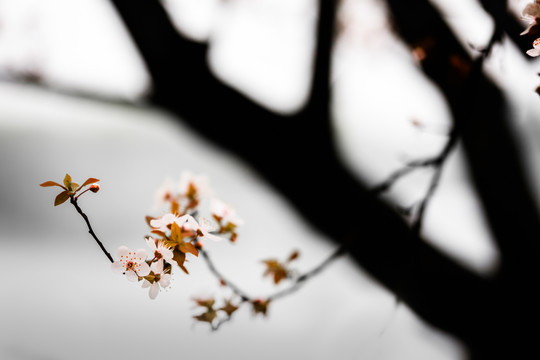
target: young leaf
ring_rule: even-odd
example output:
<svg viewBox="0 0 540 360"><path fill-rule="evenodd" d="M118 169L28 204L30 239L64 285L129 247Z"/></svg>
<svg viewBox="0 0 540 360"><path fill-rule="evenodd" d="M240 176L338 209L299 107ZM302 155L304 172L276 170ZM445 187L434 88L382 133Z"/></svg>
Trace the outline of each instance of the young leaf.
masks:
<svg viewBox="0 0 540 360"><path fill-rule="evenodd" d="M176 248L173 252L173 259L183 271L187 274L189 274L188 270L183 265L185 261L185 253L182 252L177 249Z"/></svg>
<svg viewBox="0 0 540 360"><path fill-rule="evenodd" d="M274 284L277 284L288 277L288 271L285 266L276 260L272 259L268 259L270 260L264 260L263 262L267 267L263 275L263 276L272 275L273 277Z"/></svg>
<svg viewBox="0 0 540 360"><path fill-rule="evenodd" d="M266 316L270 300L268 300L256 299L251 302L252 306L253 313L256 315L257 314L261 314L264 316Z"/></svg>
<svg viewBox="0 0 540 360"><path fill-rule="evenodd" d="M196 256L198 256L198 251L194 245L190 243L186 242L178 244L178 248L179 250L184 253L190 253Z"/></svg>
<svg viewBox="0 0 540 360"><path fill-rule="evenodd" d="M58 186L66 190L66 188L60 184L53 181L47 181L41 184L40 185L40 186L45 187Z"/></svg>
<svg viewBox="0 0 540 360"><path fill-rule="evenodd" d="M217 315L216 311L212 309L208 309L207 311L199 315L193 316L193 318L199 321L203 322L207 322L211 324L216 317Z"/></svg>
<svg viewBox="0 0 540 360"><path fill-rule="evenodd" d="M147 216L146 215L145 219L149 227L150 225L151 227L150 222L151 221L156 219L155 217Z"/></svg>
<svg viewBox="0 0 540 360"><path fill-rule="evenodd" d="M230 300L227 300L224 306L218 309L219 310L223 311L230 317L238 308L238 306L233 305Z"/></svg>
<svg viewBox="0 0 540 360"><path fill-rule="evenodd" d="M183 236L182 235L182 231L179 225L175 222L173 222L171 226L171 237L170 235L171 240L181 245Z"/></svg>
<svg viewBox="0 0 540 360"><path fill-rule="evenodd" d="M209 308L207 309L212 309L215 303L215 299L211 298L193 298L192 300L199 306Z"/></svg>
<svg viewBox="0 0 540 360"><path fill-rule="evenodd" d="M69 192L66 190L57 195L57 196L55 199L54 206L60 205L61 204L68 200L70 196Z"/></svg>
<svg viewBox="0 0 540 360"><path fill-rule="evenodd" d="M63 179L64 184L67 189L67 190L71 191L72 190L71 186L71 182L72 180L70 175L68 174L66 174L64 180Z"/></svg>
<svg viewBox="0 0 540 360"><path fill-rule="evenodd" d="M171 202L171 213L176 214L178 214L180 209L180 205L179 202L173 199Z"/></svg>
<svg viewBox="0 0 540 360"><path fill-rule="evenodd" d="M81 186L81 188L87 185L100 181L99 179L92 178L88 178Z"/></svg>
<svg viewBox="0 0 540 360"><path fill-rule="evenodd" d="M287 260L287 262L290 262L298 258L299 256L299 252L298 250L294 250L289 256Z"/></svg>
<svg viewBox="0 0 540 360"><path fill-rule="evenodd" d="M74 192L78 191L81 187L78 187L80 186L76 183L71 183L71 191Z"/></svg>

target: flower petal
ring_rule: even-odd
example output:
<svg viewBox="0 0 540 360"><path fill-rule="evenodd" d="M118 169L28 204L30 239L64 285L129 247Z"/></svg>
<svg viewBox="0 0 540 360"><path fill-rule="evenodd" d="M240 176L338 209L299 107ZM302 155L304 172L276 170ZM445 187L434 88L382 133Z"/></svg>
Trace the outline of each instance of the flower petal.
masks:
<svg viewBox="0 0 540 360"><path fill-rule="evenodd" d="M145 279L146 280L143 280L142 288L147 288L151 286L151 283Z"/></svg>
<svg viewBox="0 0 540 360"><path fill-rule="evenodd" d="M223 240L225 239L221 237L207 232L208 233L204 233L204 239L207 239L218 242Z"/></svg>
<svg viewBox="0 0 540 360"><path fill-rule="evenodd" d="M117 251L117 254L119 258L122 256L127 256L129 252L129 249L125 246L120 246Z"/></svg>
<svg viewBox="0 0 540 360"><path fill-rule="evenodd" d="M162 246L159 250L159 251L162 255L164 259L168 261L172 260L173 256L173 251L167 248L163 247Z"/></svg>
<svg viewBox="0 0 540 360"><path fill-rule="evenodd" d="M164 288L168 287L170 285L171 277L172 277L171 274L163 274L160 279L159 281L159 285Z"/></svg>
<svg viewBox="0 0 540 360"><path fill-rule="evenodd" d="M130 270L129 270L125 272L125 275L128 280L132 282L134 282L138 281L138 277L136 273L134 271Z"/></svg>
<svg viewBox="0 0 540 360"><path fill-rule="evenodd" d="M135 251L135 255L136 259L138 262L143 261L145 261L147 256L147 253L145 249L140 248Z"/></svg>
<svg viewBox="0 0 540 360"><path fill-rule="evenodd" d="M531 49L526 52L529 56L534 57L540 56L540 50L536 49Z"/></svg>
<svg viewBox="0 0 540 360"><path fill-rule="evenodd" d="M149 296L151 299L155 299L159 293L159 285L156 281L155 283L151 285L149 292Z"/></svg>
<svg viewBox="0 0 540 360"><path fill-rule="evenodd" d="M156 240L151 237L147 237L145 240L148 246L151 248L152 252L156 251Z"/></svg>
<svg viewBox="0 0 540 360"><path fill-rule="evenodd" d="M150 272L150 267L147 263L143 261L144 262L140 263L140 267L138 271L138 275L142 277L145 276L147 276Z"/></svg>
<svg viewBox="0 0 540 360"><path fill-rule="evenodd" d="M151 264L150 268L154 273L155 274L161 274L163 271L163 261L161 258L160 260Z"/></svg>
<svg viewBox="0 0 540 360"><path fill-rule="evenodd" d="M116 261L111 264L111 270L115 273L122 274L125 270L125 268L120 261Z"/></svg>

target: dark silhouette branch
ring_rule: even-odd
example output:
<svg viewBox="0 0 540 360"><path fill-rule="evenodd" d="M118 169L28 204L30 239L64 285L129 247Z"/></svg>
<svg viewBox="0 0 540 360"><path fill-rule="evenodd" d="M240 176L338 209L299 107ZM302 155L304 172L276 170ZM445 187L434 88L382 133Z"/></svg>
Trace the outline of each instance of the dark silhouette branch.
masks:
<svg viewBox="0 0 540 360"><path fill-rule="evenodd" d="M535 342L531 325L540 320L540 316L533 298L531 284L537 282L540 226L537 209L530 192L527 174L523 165L514 134L509 125L509 111L506 106L504 97L499 89L483 72L483 63L493 47L501 38L501 24L497 25L494 34L482 55L474 60L470 58L428 0L415 0L405 4L398 0L388 0L399 35L412 47L429 44L428 54L422 64L423 71L439 88L448 101L454 121L466 154L473 183L481 201L494 239L501 253L502 262L499 274L488 280L492 287L493 292L483 305L482 331L478 333L457 332L468 345L473 359L508 358L525 358ZM489 10L499 18L504 11L500 3ZM471 320L460 313L456 313L464 324ZM416 16L411 17L405 6L413 8ZM428 19L419 25L415 18ZM507 330L511 328L519 329L518 333Z"/></svg>
<svg viewBox="0 0 540 360"><path fill-rule="evenodd" d="M216 79L211 73L206 62L206 46L186 39L176 32L159 2L146 0L111 0L121 15L151 73L154 87L152 101L168 109L213 141L243 158L290 201L293 206L315 227L339 243L349 239L348 253L363 267L425 320L465 341L474 357L494 358L513 349L524 354L526 347L520 347L519 336L507 330L526 325L524 320L532 307L532 297L509 296L517 291L527 291L538 272L533 260L538 254L537 239L540 232L536 210L529 193L526 178L514 140L508 128L503 98L499 90L482 72L482 61L501 37L499 27L479 60L473 61L428 1L387 0L400 36L413 47L423 46L428 55L422 66L425 74L437 84L449 102L457 131L464 145L473 179L503 259L502 272L492 279L479 278L422 241L396 214L378 200L344 167L333 145L329 110L329 79L331 41L335 16L335 1L319 0L319 15L312 91L304 108L295 115L280 115L265 109ZM516 310L517 317L506 314L509 305ZM531 332L525 335L525 341L533 341ZM538 313L534 312L531 319L539 320Z"/></svg>

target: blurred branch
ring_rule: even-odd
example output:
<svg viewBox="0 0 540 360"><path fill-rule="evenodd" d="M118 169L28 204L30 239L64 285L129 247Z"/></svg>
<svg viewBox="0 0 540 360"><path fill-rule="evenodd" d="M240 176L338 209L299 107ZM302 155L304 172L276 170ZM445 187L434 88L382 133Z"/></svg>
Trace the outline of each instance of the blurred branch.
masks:
<svg viewBox="0 0 540 360"><path fill-rule="evenodd" d="M400 36L413 48L422 44L429 44L426 57L422 63L423 72L439 87L448 102L468 160L473 182L483 206L493 237L501 252L502 264L498 274L485 282L491 287L491 297L470 306L476 316L471 327L471 314L453 313L463 325L453 332L468 344L473 359L508 358L525 358L535 342L531 325L540 320L531 291L537 281L539 273L538 264L540 226L537 209L530 191L526 171L510 124L509 113L502 91L483 73L483 63L500 39L500 23L497 27L483 54L475 60L470 58L429 1L414 0L406 4L398 0L387 0ZM497 16L505 12L500 3L488 9ZM414 8L414 18L406 7ZM520 328L519 334L514 333L511 328ZM417 18L427 19L419 25Z"/></svg>
<svg viewBox="0 0 540 360"><path fill-rule="evenodd" d="M493 39L496 42L501 42L503 33L506 33L510 39L514 42L521 51L522 54L526 59L531 60L532 58L525 55L526 51L532 47L532 40L526 36L521 36L520 34L524 29L524 25L507 9L507 0L477 0L483 8L492 18L495 23L495 27Z"/></svg>
<svg viewBox="0 0 540 360"><path fill-rule="evenodd" d="M293 206L317 229L336 241L341 242L350 239L348 250L352 258L430 323L465 339L484 329L481 325L490 313L484 306L494 294L491 284L478 277L430 246L413 234L396 213L384 205L365 189L343 164L333 144L330 116L328 111L329 97L327 72L330 65L331 36L335 19L335 1L319 0L319 13L316 54L313 85L306 108L296 115L286 116L273 113L263 108L216 79L209 71L205 58L206 46L188 41L176 32L159 2L144 0L111 0L119 12L146 62L154 81L153 101L173 112L208 138L243 158L290 201ZM402 2L403 14L415 23L407 24L415 29L434 23L444 23L436 12L434 18L418 16L408 2ZM449 75L446 68L441 70L452 82L461 79L461 73L455 71ZM308 111L320 107L321 111Z"/></svg>
<svg viewBox="0 0 540 360"><path fill-rule="evenodd" d="M418 160L407 163L405 166L393 172L385 181L371 189L371 192L375 195L379 195L387 191L400 179L415 170L421 168L431 167L440 168L443 164L457 141L457 134L454 129L450 134L449 139L440 154L435 157L423 160Z"/></svg>

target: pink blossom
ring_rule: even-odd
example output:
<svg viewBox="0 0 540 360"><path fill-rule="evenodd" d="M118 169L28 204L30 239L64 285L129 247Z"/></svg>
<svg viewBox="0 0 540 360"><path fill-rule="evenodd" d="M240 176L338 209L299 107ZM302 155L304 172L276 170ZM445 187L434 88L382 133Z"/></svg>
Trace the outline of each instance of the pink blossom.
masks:
<svg viewBox="0 0 540 360"><path fill-rule="evenodd" d="M173 223L177 223L181 227L185 228L187 230L186 226L192 226L194 220L192 216L188 214L180 216L170 213L164 215L160 218L151 220L150 222L150 226L164 233L168 231ZM193 219L191 222L190 218Z"/></svg>
<svg viewBox="0 0 540 360"><path fill-rule="evenodd" d="M530 49L526 52L529 56L534 57L540 56L540 37L533 42L533 49Z"/></svg>
<svg viewBox="0 0 540 360"><path fill-rule="evenodd" d="M185 196L189 196L190 186L192 186L195 191L198 198L211 195L212 191L209 185L209 182L207 177L203 175L195 175L190 172L183 172L180 176L180 181L178 187L180 195Z"/></svg>
<svg viewBox="0 0 540 360"><path fill-rule="evenodd" d="M519 35L524 35L529 33L529 32L532 28L534 26L538 23L538 19L540 18L540 2L537 0L534 1L536 2L527 4L522 13L522 18L527 21L530 25Z"/></svg>
<svg viewBox="0 0 540 360"><path fill-rule="evenodd" d="M159 293L160 287L165 288L170 285L171 275L170 273L166 273L166 270L164 270L163 262L156 262L151 264L151 270L154 274L154 278L152 282L151 282L144 278L142 286L144 288L149 288L149 296L151 299L155 299Z"/></svg>
<svg viewBox="0 0 540 360"><path fill-rule="evenodd" d="M112 270L117 273L124 273L127 279L131 281L137 281L138 277L142 277L148 275L150 271L150 267L146 262L146 250L143 249L139 249L135 251L130 251L126 246L120 246L117 253L119 260L114 262L111 266Z"/></svg>
<svg viewBox="0 0 540 360"><path fill-rule="evenodd" d="M170 247L165 246L161 240L156 239L149 237L145 239L152 252L154 259L156 259L160 262L166 261L170 263L173 257L173 253Z"/></svg>
<svg viewBox="0 0 540 360"><path fill-rule="evenodd" d="M242 224L244 222L236 214L236 210L229 205L215 198L211 200L210 206L210 210L213 215L218 218L226 224L230 223L237 226Z"/></svg>
<svg viewBox="0 0 540 360"><path fill-rule="evenodd" d="M217 230L217 226L213 223L209 222L208 220L203 218L199 218L199 221L194 223L194 229L196 233L198 236L204 238L202 239L207 239L215 241L219 241L223 240L223 238L216 235L212 234L212 232ZM191 218L194 222L196 220L192 218Z"/></svg>

